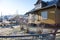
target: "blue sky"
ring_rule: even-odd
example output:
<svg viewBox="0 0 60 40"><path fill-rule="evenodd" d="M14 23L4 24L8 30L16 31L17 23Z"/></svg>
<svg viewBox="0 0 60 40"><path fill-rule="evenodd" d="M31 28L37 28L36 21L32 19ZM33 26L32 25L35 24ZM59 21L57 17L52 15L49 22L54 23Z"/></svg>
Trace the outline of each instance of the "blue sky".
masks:
<svg viewBox="0 0 60 40"><path fill-rule="evenodd" d="M35 4L37 0L0 0L0 15L2 11L2 15L10 15L17 14L17 13L22 15L23 14L24 14L30 10L34 8L34 4ZM46 1L48 0L43 0Z"/></svg>

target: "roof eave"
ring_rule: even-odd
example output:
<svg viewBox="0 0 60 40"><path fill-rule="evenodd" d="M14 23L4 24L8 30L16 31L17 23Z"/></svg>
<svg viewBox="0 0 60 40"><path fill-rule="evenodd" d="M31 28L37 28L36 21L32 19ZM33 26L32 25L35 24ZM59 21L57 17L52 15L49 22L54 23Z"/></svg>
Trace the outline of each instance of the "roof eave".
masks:
<svg viewBox="0 0 60 40"><path fill-rule="evenodd" d="M48 8L55 6L58 6L55 4L50 5L45 7L43 7L39 9L35 9L37 10L27 12L26 14L30 14L36 11Z"/></svg>

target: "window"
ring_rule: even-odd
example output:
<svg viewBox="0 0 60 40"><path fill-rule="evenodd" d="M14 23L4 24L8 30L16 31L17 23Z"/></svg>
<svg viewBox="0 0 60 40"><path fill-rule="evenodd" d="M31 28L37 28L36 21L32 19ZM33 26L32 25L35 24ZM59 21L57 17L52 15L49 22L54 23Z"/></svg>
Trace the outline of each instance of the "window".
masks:
<svg viewBox="0 0 60 40"><path fill-rule="evenodd" d="M47 19L48 18L48 14L47 16L48 12L47 11L43 11L42 13L41 11L41 15L42 19Z"/></svg>

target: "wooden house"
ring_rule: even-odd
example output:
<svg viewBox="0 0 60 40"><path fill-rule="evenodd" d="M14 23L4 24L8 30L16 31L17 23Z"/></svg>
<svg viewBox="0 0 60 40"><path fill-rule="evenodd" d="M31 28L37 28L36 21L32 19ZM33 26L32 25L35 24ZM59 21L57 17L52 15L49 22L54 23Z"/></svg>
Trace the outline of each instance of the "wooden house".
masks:
<svg viewBox="0 0 60 40"><path fill-rule="evenodd" d="M37 24L41 25L41 24L45 26L46 27L50 26L51 28L51 26L56 27L56 26L59 27L60 25L60 0L59 0L54 3L50 5L46 4L48 3L41 0L37 0L36 4L34 4L35 6L35 8L25 14L28 14L28 24Z"/></svg>

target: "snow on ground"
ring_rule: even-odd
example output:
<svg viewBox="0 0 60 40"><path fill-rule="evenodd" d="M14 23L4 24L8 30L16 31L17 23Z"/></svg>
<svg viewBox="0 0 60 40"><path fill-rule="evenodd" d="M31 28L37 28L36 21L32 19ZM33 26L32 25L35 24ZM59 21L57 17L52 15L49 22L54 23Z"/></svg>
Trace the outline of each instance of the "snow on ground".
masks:
<svg viewBox="0 0 60 40"><path fill-rule="evenodd" d="M13 29L9 28L0 28L0 35L7 35L12 32Z"/></svg>

